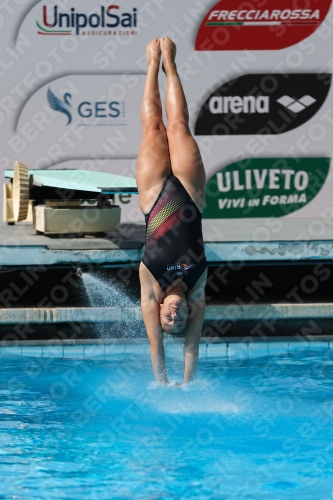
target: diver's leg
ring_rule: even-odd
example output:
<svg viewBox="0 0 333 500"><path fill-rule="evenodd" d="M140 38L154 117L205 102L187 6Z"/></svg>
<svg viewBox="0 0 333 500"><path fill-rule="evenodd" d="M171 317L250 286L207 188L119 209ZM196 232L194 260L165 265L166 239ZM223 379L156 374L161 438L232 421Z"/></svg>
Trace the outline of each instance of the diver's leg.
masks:
<svg viewBox="0 0 333 500"><path fill-rule="evenodd" d="M139 194L140 209L147 214L151 209L162 187L164 181L171 172L171 168L166 129L162 119L162 112L158 81L158 77L161 54L159 40L155 39L148 44L146 52L148 63L147 74L142 103L141 110L142 138L137 162L136 177Z"/></svg>
<svg viewBox="0 0 333 500"><path fill-rule="evenodd" d="M163 59L164 69L167 76L166 107L166 112L168 121L167 130L172 172L183 184L199 207L204 208L204 198L206 177L199 149L196 142L192 136L188 126L188 110L185 95L180 81L175 62L176 46L169 38L160 38L160 45Z"/></svg>

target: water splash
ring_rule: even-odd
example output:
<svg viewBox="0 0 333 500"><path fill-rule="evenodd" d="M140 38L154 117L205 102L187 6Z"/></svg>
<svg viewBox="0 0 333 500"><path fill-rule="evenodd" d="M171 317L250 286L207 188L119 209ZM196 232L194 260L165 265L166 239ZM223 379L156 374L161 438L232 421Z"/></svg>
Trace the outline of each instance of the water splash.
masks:
<svg viewBox="0 0 333 500"><path fill-rule="evenodd" d="M91 307L110 307L114 306L125 307L138 307L138 301L132 298L127 291L122 290L123 286L121 282L115 278L97 277L87 273L83 273L82 278Z"/></svg>
<svg viewBox="0 0 333 500"><path fill-rule="evenodd" d="M116 307L123 310L132 309L139 307L139 300L135 297L135 293L118 278L113 276L111 277L100 273L100 276L87 273L82 273L82 279L90 307ZM117 323L112 325L104 323L96 323L92 325L92 329L99 338L107 338L114 337L131 338L139 336L145 337L145 331L142 322L134 318L134 313L130 316L134 319L127 318L123 324Z"/></svg>
<svg viewBox="0 0 333 500"><path fill-rule="evenodd" d="M119 380L118 385L114 384L113 391L113 397L123 404L128 405L134 400L138 409L144 414L165 415L171 414L176 415L208 415L206 414L235 415L244 412L246 407L245 403L239 401L235 402L235 395L237 388L230 386L223 386L221 383L201 377L199 373L195 381L177 388L176 384L177 379L173 380L175 374L171 374L170 382L168 386L163 386L154 381L151 381L151 374L148 365L141 360L141 369L138 368L140 356L136 363L132 361L130 366L133 371L133 375L130 383Z"/></svg>

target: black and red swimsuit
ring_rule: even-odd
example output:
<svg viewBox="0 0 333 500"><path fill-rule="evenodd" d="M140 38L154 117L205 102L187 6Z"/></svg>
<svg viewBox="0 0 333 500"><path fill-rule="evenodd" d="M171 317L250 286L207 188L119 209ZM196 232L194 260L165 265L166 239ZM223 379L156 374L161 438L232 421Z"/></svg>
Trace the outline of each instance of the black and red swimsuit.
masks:
<svg viewBox="0 0 333 500"><path fill-rule="evenodd" d="M146 246L142 261L158 282L164 292L176 279L181 278L186 284L189 290L195 285L207 266L204 250L201 221L202 217L200 212L181 182L172 173L166 180L158 197L151 211L145 215L146 227Z"/></svg>

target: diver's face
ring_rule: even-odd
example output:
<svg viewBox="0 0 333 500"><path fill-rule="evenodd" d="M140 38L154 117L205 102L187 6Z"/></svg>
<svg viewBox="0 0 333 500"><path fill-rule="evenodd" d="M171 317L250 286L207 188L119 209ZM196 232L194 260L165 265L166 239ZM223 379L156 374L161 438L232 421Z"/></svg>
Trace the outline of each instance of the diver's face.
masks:
<svg viewBox="0 0 333 500"><path fill-rule="evenodd" d="M189 310L186 300L179 297L175 295L168 295L164 300L164 301L160 306L160 313L161 323L163 330L167 333L171 333L175 334L180 333L184 330L187 321Z"/></svg>

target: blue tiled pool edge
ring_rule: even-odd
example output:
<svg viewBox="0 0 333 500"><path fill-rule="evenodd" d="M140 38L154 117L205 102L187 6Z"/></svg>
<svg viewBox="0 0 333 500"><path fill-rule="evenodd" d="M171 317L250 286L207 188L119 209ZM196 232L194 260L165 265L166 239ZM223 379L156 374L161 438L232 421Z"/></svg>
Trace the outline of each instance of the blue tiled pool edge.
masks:
<svg viewBox="0 0 333 500"><path fill-rule="evenodd" d="M149 354L149 343L146 339L120 340L91 340L78 339L65 342L45 341L25 341L11 345L0 342L0 358L4 355L68 358L87 359L91 358L108 359L114 354ZM199 346L199 358L220 357L234 359L248 359L272 355L287 355L300 350L311 350L322 349L333 350L333 337L313 340L277 339L263 342L263 341L242 342L237 339L212 340L208 341L202 339ZM165 342L166 355L177 355L182 352L183 338Z"/></svg>

